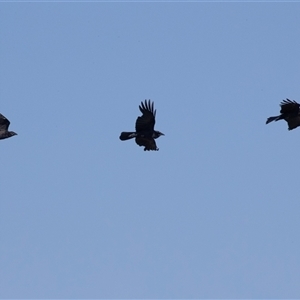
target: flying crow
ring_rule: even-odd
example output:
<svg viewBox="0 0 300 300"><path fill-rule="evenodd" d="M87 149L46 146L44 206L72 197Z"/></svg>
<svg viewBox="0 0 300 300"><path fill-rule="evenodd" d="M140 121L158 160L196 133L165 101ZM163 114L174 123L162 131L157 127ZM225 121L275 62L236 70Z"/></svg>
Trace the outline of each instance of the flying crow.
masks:
<svg viewBox="0 0 300 300"><path fill-rule="evenodd" d="M299 111L300 104L295 101L294 101L288 99L281 101L280 106L281 106L280 115L276 116L270 117L267 119L266 124L267 124L273 121L277 121L283 119L288 123L288 130L291 130L297 128L300 124L300 109Z"/></svg>
<svg viewBox="0 0 300 300"><path fill-rule="evenodd" d="M18 134L12 131L8 131L8 128L10 124L10 121L6 118L0 113L0 139L5 139L11 137L15 135L17 135Z"/></svg>
<svg viewBox="0 0 300 300"><path fill-rule="evenodd" d="M122 132L119 138L123 141L128 139L135 138L136 143L140 146L144 146L144 151L154 150L155 151L159 150L156 145L155 139L164 134L158 131L154 130L156 110L154 110L154 102L151 103L150 100L143 102L142 101L140 106L139 104L139 108L143 115L137 118L135 126L136 132Z"/></svg>

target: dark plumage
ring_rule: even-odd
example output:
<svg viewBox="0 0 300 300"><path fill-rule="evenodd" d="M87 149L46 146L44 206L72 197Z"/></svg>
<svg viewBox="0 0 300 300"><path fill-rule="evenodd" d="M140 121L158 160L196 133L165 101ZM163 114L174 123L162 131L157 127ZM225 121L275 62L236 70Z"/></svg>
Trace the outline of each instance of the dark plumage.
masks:
<svg viewBox="0 0 300 300"><path fill-rule="evenodd" d="M0 139L5 139L11 137L15 135L17 135L18 134L12 131L8 131L8 128L10 124L10 121L1 114L0 115Z"/></svg>
<svg viewBox="0 0 300 300"><path fill-rule="evenodd" d="M276 116L270 117L267 119L266 124L267 124L273 121L276 121L284 119L288 124L288 130L292 130L300 126L300 112L299 107L300 109L300 104L295 101L294 101L288 99L281 101L280 106L281 106L280 115Z"/></svg>
<svg viewBox="0 0 300 300"><path fill-rule="evenodd" d="M149 150L155 150L155 151L159 150L156 145L155 139L164 134L158 131L154 130L156 111L154 108L154 102L151 103L150 100L143 102L142 101L140 106L139 104L139 108L142 113L142 116L138 117L136 121L135 127L136 131L134 132L122 132L119 138L123 141L128 139L135 138L136 143L140 146L144 146L144 151Z"/></svg>

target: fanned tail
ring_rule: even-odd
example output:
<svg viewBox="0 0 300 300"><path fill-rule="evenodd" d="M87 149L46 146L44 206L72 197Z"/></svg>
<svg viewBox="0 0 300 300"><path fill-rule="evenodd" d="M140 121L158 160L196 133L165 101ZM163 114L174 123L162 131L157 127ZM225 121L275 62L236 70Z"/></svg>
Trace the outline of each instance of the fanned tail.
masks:
<svg viewBox="0 0 300 300"><path fill-rule="evenodd" d="M282 116L272 116L274 117L269 117L266 122L266 124L267 124L273 121L277 121L281 119L280 117Z"/></svg>
<svg viewBox="0 0 300 300"><path fill-rule="evenodd" d="M120 134L120 138L119 136L120 140L121 140L123 141L131 139L136 137L136 133L134 132L123 132Z"/></svg>

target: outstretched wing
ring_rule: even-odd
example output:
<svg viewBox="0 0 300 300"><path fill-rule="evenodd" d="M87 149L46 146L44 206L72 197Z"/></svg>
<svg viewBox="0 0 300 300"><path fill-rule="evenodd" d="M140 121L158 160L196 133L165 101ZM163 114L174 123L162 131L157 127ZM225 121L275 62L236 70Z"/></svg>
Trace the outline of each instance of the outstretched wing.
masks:
<svg viewBox="0 0 300 300"><path fill-rule="evenodd" d="M158 149L156 145L156 143L154 139L152 138L140 137L136 137L135 142L136 140L136 143L140 146L144 146L145 148L144 147L145 152L147 150L152 150L157 151Z"/></svg>
<svg viewBox="0 0 300 300"><path fill-rule="evenodd" d="M280 105L281 107L280 113L283 114L288 114L297 115L299 111L300 104L299 104L295 101L290 100L288 99L284 100L283 100Z"/></svg>
<svg viewBox="0 0 300 300"><path fill-rule="evenodd" d="M139 107L139 108L143 115L137 118L135 127L137 132L147 131L154 130L155 120L156 110L154 110L154 102L151 103L150 100L145 100L145 103L141 102L141 104Z"/></svg>
<svg viewBox="0 0 300 300"><path fill-rule="evenodd" d="M0 130L3 131L7 131L10 124L10 121L1 114L0 115Z"/></svg>

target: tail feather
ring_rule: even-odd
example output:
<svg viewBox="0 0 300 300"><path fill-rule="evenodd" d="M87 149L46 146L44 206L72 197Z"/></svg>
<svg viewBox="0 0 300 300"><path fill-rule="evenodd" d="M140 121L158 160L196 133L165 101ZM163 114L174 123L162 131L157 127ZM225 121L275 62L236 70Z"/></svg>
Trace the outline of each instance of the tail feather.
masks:
<svg viewBox="0 0 300 300"><path fill-rule="evenodd" d="M135 138L136 137L136 133L134 132L122 132L120 135L120 140L125 141L123 140L128 140L132 138Z"/></svg>
<svg viewBox="0 0 300 300"><path fill-rule="evenodd" d="M276 121L277 121L281 119L280 116L272 116L274 117L269 117L266 122L266 124L267 124L275 120Z"/></svg>

